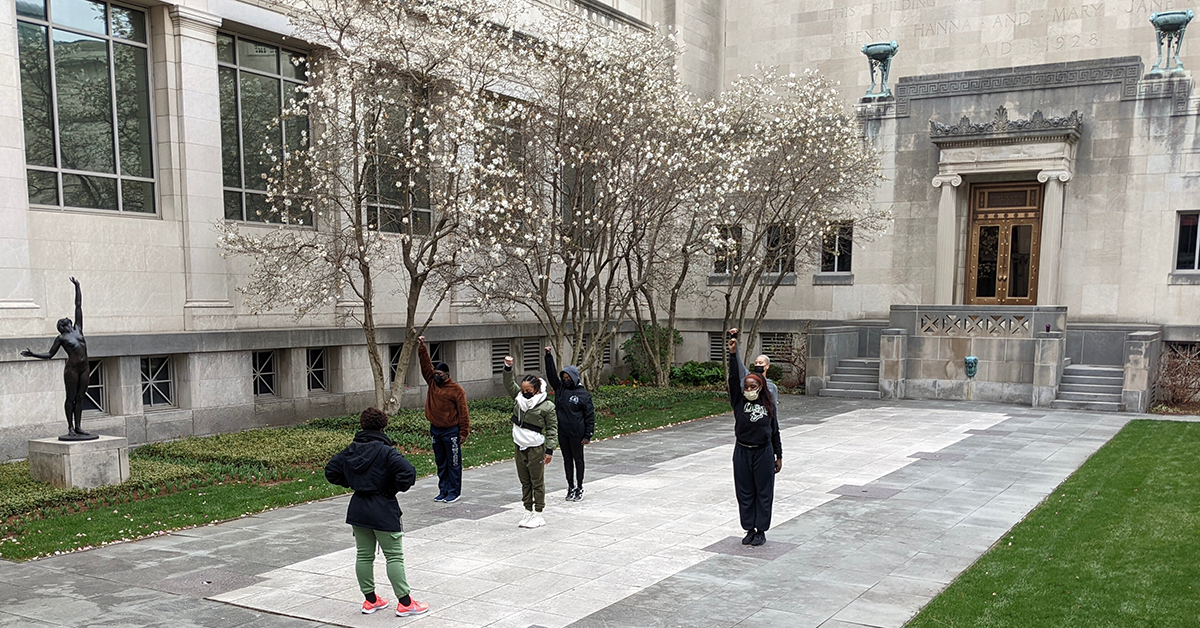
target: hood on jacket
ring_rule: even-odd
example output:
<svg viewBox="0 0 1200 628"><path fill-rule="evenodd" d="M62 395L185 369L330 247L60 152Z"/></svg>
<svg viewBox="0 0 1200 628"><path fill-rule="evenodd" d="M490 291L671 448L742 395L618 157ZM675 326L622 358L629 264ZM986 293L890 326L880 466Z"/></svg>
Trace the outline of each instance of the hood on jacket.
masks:
<svg viewBox="0 0 1200 628"><path fill-rule="evenodd" d="M386 449L370 446L374 442L382 443L389 448L394 446L394 442L382 431L374 430L364 430L357 432L351 444L347 449L346 461L351 470L357 473L362 473L373 465L382 457L386 457L388 453Z"/></svg>
<svg viewBox="0 0 1200 628"><path fill-rule="evenodd" d="M566 373L570 378L573 383L573 387L581 385L581 379L580 372L577 366L570 365L565 367L561 371L561 373Z"/></svg>

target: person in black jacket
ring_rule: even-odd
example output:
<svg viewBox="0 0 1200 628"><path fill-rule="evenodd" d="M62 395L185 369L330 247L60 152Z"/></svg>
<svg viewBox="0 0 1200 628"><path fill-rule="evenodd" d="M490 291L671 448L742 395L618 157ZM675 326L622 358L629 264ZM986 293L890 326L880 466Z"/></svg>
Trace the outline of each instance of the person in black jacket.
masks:
<svg viewBox="0 0 1200 628"><path fill-rule="evenodd" d="M780 432L774 403L763 375L751 374L741 377L738 367L740 359L737 353L737 336L732 334L729 343L729 388L730 400L735 419L735 443L733 459L735 489L742 527L747 532L742 541L743 545L760 546L765 543L765 531L769 528L773 501L774 475L782 470L782 452Z"/></svg>
<svg viewBox="0 0 1200 628"><path fill-rule="evenodd" d="M403 564L401 511L396 498L397 492L404 492L415 484L416 470L394 447L394 443L383 431L389 421L386 414L372 406L360 414L361 431L357 432L351 444L332 458L325 468L326 479L331 483L355 490L348 506L346 522L351 525L357 548L356 575L365 598L361 613L370 614L387 607L389 601L375 594L374 559L377 544L382 550L386 560L386 572L397 599L396 615L401 617L422 614L430 607L411 598Z"/></svg>
<svg viewBox="0 0 1200 628"><path fill-rule="evenodd" d="M547 380L554 392L558 427L558 435L568 487L566 497L568 501L580 501L583 495L584 461L584 446L589 443L594 434L594 410L591 394L582 386L579 369L575 366L566 366L560 371L556 368L551 346L546 349L545 364Z"/></svg>

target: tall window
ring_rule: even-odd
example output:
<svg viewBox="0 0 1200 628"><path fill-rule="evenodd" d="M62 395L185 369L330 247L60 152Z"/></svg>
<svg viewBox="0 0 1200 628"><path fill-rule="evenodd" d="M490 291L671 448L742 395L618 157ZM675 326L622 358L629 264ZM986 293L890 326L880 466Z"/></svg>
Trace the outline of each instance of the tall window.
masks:
<svg viewBox="0 0 1200 628"><path fill-rule="evenodd" d="M419 168L413 168L406 160L411 158L415 139L423 140L422 144L427 145L428 134L421 125L406 120L408 115L402 104L389 109L384 119L373 125L377 133L372 144L373 154L369 155L364 179L367 187L367 216L368 228L386 233L403 233L413 235L428 235L433 224L427 172ZM422 99L415 91L405 90L399 99Z"/></svg>
<svg viewBox="0 0 1200 628"><path fill-rule="evenodd" d="M171 360L169 356L141 357L141 377L143 406L147 408L169 407L175 405L173 378L171 366Z"/></svg>
<svg viewBox="0 0 1200 628"><path fill-rule="evenodd" d="M824 235L821 269L822 272L851 272L853 228L852 221L832 224Z"/></svg>
<svg viewBox="0 0 1200 628"><path fill-rule="evenodd" d="M793 226L781 225L772 225L767 227L766 240L766 248L767 260L766 272L775 273L795 273L795 251L796 231Z"/></svg>
<svg viewBox="0 0 1200 628"><path fill-rule="evenodd" d="M252 354L252 371L254 396L277 396L276 375L277 377L276 356L276 351L257 351Z"/></svg>
<svg viewBox="0 0 1200 628"><path fill-rule="evenodd" d="M326 361L326 352L325 348L307 349L306 371L307 373L307 386L309 391L328 391L328 371Z"/></svg>
<svg viewBox="0 0 1200 628"><path fill-rule="evenodd" d="M102 413L107 412L107 400L102 360L97 359L88 361L88 384L84 400L84 410Z"/></svg>
<svg viewBox="0 0 1200 628"><path fill-rule="evenodd" d="M144 12L111 3L89 0L16 0L28 202L33 206L155 213L155 202L146 20Z"/></svg>
<svg viewBox="0 0 1200 628"><path fill-rule="evenodd" d="M402 371L400 362L401 352L403 348L403 343L389 345L389 365L390 381L394 384L397 380L398 376Z"/></svg>
<svg viewBox="0 0 1200 628"><path fill-rule="evenodd" d="M540 338L528 338L522 340L522 366L525 371L536 371L541 369L543 365L541 364L542 346Z"/></svg>
<svg viewBox="0 0 1200 628"><path fill-rule="evenodd" d="M306 57L301 53L245 39L235 35L219 33L217 39L220 103L220 118L224 191L224 213L225 219L312 225L311 212L287 214L272 211L267 202L267 180L274 164L283 159L288 151L299 150L307 146L308 118L289 118L275 124L291 101L302 102L305 94L300 90L307 78Z"/></svg>
<svg viewBox="0 0 1200 628"><path fill-rule="evenodd" d="M724 243L716 248L714 255L714 265L713 270L714 274L729 274L735 272L740 261L740 243L743 229L739 226L722 226L720 230L720 238Z"/></svg>
<svg viewBox="0 0 1200 628"><path fill-rule="evenodd" d="M1175 270L1200 270L1200 246L1198 246L1198 230L1200 230L1200 213L1185 213L1179 215L1179 223L1178 240Z"/></svg>
<svg viewBox="0 0 1200 628"><path fill-rule="evenodd" d="M724 343L725 341L723 333L716 333L710 332L708 337L709 343L709 361L720 363L724 361Z"/></svg>
<svg viewBox="0 0 1200 628"><path fill-rule="evenodd" d="M791 354L793 347L793 340L791 334L787 333L769 332L762 332L760 335L760 344L762 353L767 356L772 361L777 363L785 361Z"/></svg>
<svg viewBox="0 0 1200 628"><path fill-rule="evenodd" d="M511 343L507 340L492 340L491 356L492 372L494 374L503 372L504 364L504 358L510 354Z"/></svg>

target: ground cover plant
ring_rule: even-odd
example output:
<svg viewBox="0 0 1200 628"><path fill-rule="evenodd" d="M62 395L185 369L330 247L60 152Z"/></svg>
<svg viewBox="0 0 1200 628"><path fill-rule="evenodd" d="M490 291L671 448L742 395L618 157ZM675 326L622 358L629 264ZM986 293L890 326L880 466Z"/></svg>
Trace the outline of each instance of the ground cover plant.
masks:
<svg viewBox="0 0 1200 628"><path fill-rule="evenodd" d="M172 530L222 521L270 509L344 494L346 490L326 482L322 468L331 456L349 443L358 426L357 415L312 420L298 426L260 429L144 445L130 452L131 481L91 490L57 488L31 480L27 461L0 465L0 559L22 560L159 534ZM720 393L700 389L602 386L595 393L597 440L727 412L728 400ZM464 466L479 466L512 457L510 418L512 399L502 397L471 400L472 433L463 449ZM422 408L404 409L391 416L387 431L422 477L436 472Z"/></svg>
<svg viewBox="0 0 1200 628"><path fill-rule="evenodd" d="M1189 627L1200 625L1200 468L1200 424L1180 422L1133 420L910 622L906 628L1007 628L1088 626L1092 628Z"/></svg>

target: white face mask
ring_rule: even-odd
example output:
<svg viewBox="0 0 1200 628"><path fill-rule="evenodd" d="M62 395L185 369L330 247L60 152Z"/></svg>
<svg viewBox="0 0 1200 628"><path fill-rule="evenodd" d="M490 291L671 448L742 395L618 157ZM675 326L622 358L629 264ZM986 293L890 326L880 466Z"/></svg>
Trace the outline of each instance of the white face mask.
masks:
<svg viewBox="0 0 1200 628"><path fill-rule="evenodd" d="M744 391L744 397L749 401L754 401L758 399L759 394L760 390L754 390L750 391Z"/></svg>

